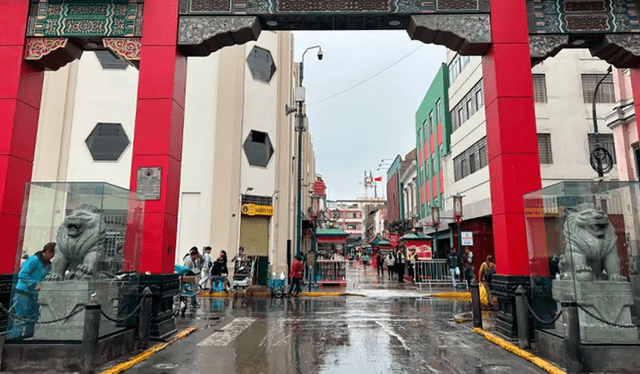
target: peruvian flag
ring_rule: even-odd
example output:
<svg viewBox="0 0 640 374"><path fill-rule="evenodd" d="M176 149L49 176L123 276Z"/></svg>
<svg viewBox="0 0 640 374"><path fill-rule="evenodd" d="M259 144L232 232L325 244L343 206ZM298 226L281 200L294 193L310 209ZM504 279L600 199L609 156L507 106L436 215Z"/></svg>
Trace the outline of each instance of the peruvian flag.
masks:
<svg viewBox="0 0 640 374"><path fill-rule="evenodd" d="M378 176L374 178L374 181L377 182L382 182L382 176Z"/></svg>

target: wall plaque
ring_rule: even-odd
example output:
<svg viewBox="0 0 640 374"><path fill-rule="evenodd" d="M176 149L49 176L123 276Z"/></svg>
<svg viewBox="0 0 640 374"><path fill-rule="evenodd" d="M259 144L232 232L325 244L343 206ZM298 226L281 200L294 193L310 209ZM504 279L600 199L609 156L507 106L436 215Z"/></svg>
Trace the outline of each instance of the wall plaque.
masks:
<svg viewBox="0 0 640 374"><path fill-rule="evenodd" d="M137 171L137 192L143 195L145 200L160 200L161 180L161 167L140 167Z"/></svg>

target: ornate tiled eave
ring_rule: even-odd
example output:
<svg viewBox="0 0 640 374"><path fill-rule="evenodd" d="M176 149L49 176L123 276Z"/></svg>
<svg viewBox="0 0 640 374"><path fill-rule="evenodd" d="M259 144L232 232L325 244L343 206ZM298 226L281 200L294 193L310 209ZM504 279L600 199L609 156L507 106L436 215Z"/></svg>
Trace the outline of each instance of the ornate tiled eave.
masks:
<svg viewBox="0 0 640 374"><path fill-rule="evenodd" d="M142 44L140 38L104 38L103 43L104 47L112 51L123 60L129 63L133 66L139 69L140 53Z"/></svg>
<svg viewBox="0 0 640 374"><path fill-rule="evenodd" d="M634 0L527 0L531 54L533 64L553 56L563 48L589 48L592 54L605 60L618 68L636 67L640 61L640 54L638 48L640 28L637 6L638 2Z"/></svg>
<svg viewBox="0 0 640 374"><path fill-rule="evenodd" d="M26 35L29 41L29 47L24 57L38 68L55 70L80 57L83 50L99 50L104 49L103 38L116 38L120 40L139 40L142 35L142 19L145 0L31 0L31 4ZM135 65L137 60L128 58L127 61ZM131 50L131 43L125 46ZM118 53L117 49L111 48Z"/></svg>
<svg viewBox="0 0 640 374"><path fill-rule="evenodd" d="M80 58L83 52L81 48L70 42L68 38L28 38L24 58L31 64L40 70L57 70L74 60Z"/></svg>
<svg viewBox="0 0 640 374"><path fill-rule="evenodd" d="M179 46L186 55L206 55L222 47L257 39L261 30L396 30L406 29L412 38L426 42L444 45L465 54L482 54L487 50L490 40L489 0L441 0L425 1L403 0L215 0L180 0L180 13Z"/></svg>

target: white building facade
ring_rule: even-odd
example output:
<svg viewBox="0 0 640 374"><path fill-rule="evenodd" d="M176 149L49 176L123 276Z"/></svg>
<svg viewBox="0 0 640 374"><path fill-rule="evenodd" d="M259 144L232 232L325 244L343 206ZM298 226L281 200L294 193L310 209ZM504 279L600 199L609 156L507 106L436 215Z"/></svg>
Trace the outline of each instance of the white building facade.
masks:
<svg viewBox="0 0 640 374"><path fill-rule="evenodd" d="M214 255L225 249L231 258L242 244L250 255L267 256L274 272L287 269L287 251L295 247L295 220L297 169L297 134L294 130L295 117L285 114L285 105L293 106L293 92L296 80L296 68L293 62L293 35L289 32L263 32L258 41L223 49L207 57L188 58L179 217L177 239L176 262L180 263L183 255L193 246L212 246ZM32 180L37 181L103 181L127 188L130 184L138 73L135 68L122 66L111 56L86 52L81 58L56 72L46 72L39 129ZM304 131L302 152L303 170L303 185L315 181L315 158L310 134ZM115 132L124 145L124 149L112 149ZM303 195L303 212L307 210L310 201Z"/></svg>

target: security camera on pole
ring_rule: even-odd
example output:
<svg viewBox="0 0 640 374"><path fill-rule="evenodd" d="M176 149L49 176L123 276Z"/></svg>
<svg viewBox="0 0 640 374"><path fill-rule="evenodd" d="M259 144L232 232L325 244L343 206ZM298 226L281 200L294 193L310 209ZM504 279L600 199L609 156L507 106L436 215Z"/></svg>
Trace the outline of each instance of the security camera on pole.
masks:
<svg viewBox="0 0 640 374"><path fill-rule="evenodd" d="M298 172L297 195L297 205L296 236L296 255L300 255L301 251L301 244L302 238L301 234L302 218L302 207L301 203L302 195L302 134L305 129L304 123L304 119L306 116L304 112L304 105L306 93L305 89L302 85L303 77L304 59L306 52L312 49L319 49L317 56L319 60L322 60L323 54L321 47L318 45L307 48L303 53L301 60L298 64L299 81L294 93L297 105L297 109L285 105L285 113L288 115L296 112L297 123L295 129L298 133L297 168Z"/></svg>

